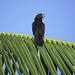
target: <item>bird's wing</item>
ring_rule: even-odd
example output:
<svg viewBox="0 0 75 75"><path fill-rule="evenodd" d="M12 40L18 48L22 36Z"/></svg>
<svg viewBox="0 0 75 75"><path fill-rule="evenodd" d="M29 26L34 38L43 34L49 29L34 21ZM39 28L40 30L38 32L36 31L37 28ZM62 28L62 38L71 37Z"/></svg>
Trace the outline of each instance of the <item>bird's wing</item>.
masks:
<svg viewBox="0 0 75 75"><path fill-rule="evenodd" d="M45 28L45 24L43 23L36 22L35 24L36 26L34 30L35 30L35 35L36 33L36 32L40 34L41 34L42 37L44 37ZM33 25L34 25L34 24L33 23Z"/></svg>
<svg viewBox="0 0 75 75"><path fill-rule="evenodd" d="M44 38L45 29L45 25L46 24L42 23L42 35Z"/></svg>
<svg viewBox="0 0 75 75"><path fill-rule="evenodd" d="M43 22L43 36L44 38L45 30L45 24Z"/></svg>
<svg viewBox="0 0 75 75"><path fill-rule="evenodd" d="M32 26L33 35L35 35L35 25L33 21Z"/></svg>

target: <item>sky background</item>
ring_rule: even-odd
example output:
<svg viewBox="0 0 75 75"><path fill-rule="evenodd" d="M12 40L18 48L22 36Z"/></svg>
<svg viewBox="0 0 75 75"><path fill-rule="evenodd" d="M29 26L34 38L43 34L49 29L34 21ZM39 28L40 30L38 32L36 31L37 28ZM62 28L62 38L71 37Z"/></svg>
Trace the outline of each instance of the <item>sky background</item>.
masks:
<svg viewBox="0 0 75 75"><path fill-rule="evenodd" d="M5 32L18 33L28 35L33 35L32 32L32 22L33 22L35 17L38 13L42 13L46 15L44 19L43 17L43 21L45 24L45 37L57 39L73 42L75 42L75 0L54 0L56 1L50 0L0 0L0 32Z"/></svg>
<svg viewBox="0 0 75 75"><path fill-rule="evenodd" d="M50 38L52 38L62 40L73 42L75 42L75 0L0 0L0 32L5 32L16 33L28 35L33 35L32 30L32 22L33 22L35 17L38 13L42 13L45 14L45 18L43 18L43 22L45 23L45 37Z"/></svg>

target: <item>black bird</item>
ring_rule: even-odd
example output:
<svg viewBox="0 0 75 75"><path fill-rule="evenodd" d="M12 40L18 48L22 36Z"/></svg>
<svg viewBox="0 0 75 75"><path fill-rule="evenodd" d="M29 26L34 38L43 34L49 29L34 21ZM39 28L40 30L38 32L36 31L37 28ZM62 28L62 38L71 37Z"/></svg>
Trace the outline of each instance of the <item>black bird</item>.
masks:
<svg viewBox="0 0 75 75"><path fill-rule="evenodd" d="M35 40L35 45L41 46L42 47L44 43L43 39L45 30L45 25L42 21L42 18L46 16L45 15L40 13L41 14L36 15L36 16L33 23L32 24L32 29Z"/></svg>

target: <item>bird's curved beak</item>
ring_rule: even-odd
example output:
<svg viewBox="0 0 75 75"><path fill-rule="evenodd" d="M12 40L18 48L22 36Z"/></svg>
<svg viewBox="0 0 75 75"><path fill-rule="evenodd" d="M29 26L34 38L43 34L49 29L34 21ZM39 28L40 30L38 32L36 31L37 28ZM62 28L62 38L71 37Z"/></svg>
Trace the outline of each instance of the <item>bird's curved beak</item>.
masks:
<svg viewBox="0 0 75 75"><path fill-rule="evenodd" d="M42 14L42 17L45 17L45 14Z"/></svg>

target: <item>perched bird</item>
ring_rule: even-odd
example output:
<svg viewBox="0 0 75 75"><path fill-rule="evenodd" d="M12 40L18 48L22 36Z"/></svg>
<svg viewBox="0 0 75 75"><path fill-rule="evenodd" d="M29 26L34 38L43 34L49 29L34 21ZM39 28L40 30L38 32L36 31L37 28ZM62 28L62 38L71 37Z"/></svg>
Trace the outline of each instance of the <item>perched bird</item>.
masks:
<svg viewBox="0 0 75 75"><path fill-rule="evenodd" d="M45 15L40 13L41 14L37 14L35 18L33 23L32 24L32 29L35 41L35 45L41 46L42 47L44 43L43 39L45 30L45 25L42 21L42 18L46 16Z"/></svg>

